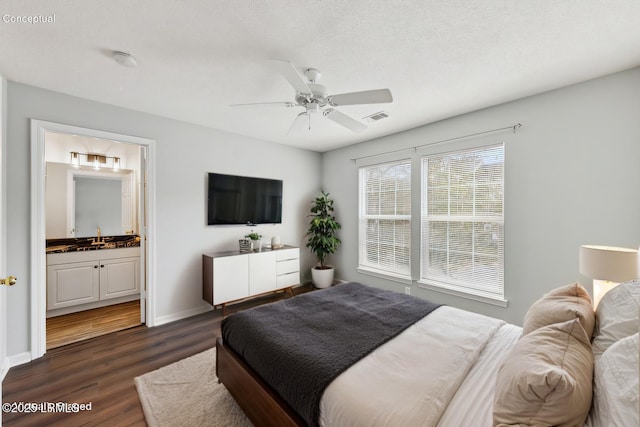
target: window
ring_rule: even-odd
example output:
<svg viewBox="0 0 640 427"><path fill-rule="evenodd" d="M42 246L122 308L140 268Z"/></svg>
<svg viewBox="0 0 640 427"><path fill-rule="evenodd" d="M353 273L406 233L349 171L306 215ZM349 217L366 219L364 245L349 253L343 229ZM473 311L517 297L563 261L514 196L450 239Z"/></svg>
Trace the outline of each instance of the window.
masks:
<svg viewBox="0 0 640 427"><path fill-rule="evenodd" d="M410 279L411 215L411 163L409 159L400 161L364 167L359 168L359 268L377 273Z"/></svg>
<svg viewBox="0 0 640 427"><path fill-rule="evenodd" d="M503 213L504 183L504 146L502 144L478 149L428 156L422 159L421 256L421 283L477 296L500 300L504 300L504 217Z"/></svg>

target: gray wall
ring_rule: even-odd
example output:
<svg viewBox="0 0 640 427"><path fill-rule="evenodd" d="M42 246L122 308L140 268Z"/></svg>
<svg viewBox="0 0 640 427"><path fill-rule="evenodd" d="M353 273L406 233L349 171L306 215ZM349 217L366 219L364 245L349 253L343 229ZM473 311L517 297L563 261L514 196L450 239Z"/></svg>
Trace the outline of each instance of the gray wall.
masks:
<svg viewBox="0 0 640 427"><path fill-rule="evenodd" d="M544 293L560 285L580 280L590 291L592 281L578 274L578 249L581 244L600 244L638 248L640 241L640 196L637 188L640 180L640 68L631 70L475 112L379 139L323 153L323 187L335 200L336 214L343 227L340 234L343 244L332 261L336 265L338 277L403 292L405 285L358 273L358 168L362 161L354 165L351 158L426 144L436 141L507 126L520 122L524 126L514 134L507 132L482 138L488 141L505 141L505 296L509 303L505 308L420 288L414 283L411 290L414 295L496 317L520 324L529 305ZM419 225L413 223L412 271L414 279L419 276ZM412 157L415 170L421 152L413 154L409 151L375 160ZM419 182L414 178L413 193L414 217L420 202Z"/></svg>
<svg viewBox="0 0 640 427"><path fill-rule="evenodd" d="M236 249L239 239L247 233L247 227L206 227L205 187L207 171L280 179L284 180L283 221L281 225L258 226L256 230L268 238L277 233L286 244L303 246L309 203L319 190L321 177L321 155L314 152L266 142L65 95L9 81L8 87L7 196L12 203L7 213L9 251L7 255L8 271L20 278L20 285L8 289L8 316L12 326L8 332L8 355L16 355L30 350L30 118L38 119L95 129L155 139L157 148L156 169L156 239L157 267L156 274L157 316L164 319L187 314L202 307L201 286L201 253ZM314 262L307 250L301 250L304 274Z"/></svg>

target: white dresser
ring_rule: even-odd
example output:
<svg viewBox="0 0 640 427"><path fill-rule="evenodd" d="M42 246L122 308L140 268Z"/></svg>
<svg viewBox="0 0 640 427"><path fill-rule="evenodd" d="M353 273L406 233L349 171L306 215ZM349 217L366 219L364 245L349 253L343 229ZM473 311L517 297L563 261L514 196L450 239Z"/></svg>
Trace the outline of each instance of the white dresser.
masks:
<svg viewBox="0 0 640 427"><path fill-rule="evenodd" d="M300 283L300 253L298 247L286 246L280 249L268 250L246 253L232 251L203 254L203 299L214 306L222 305L223 311L228 303L263 294L280 291L287 290L293 295L291 287Z"/></svg>

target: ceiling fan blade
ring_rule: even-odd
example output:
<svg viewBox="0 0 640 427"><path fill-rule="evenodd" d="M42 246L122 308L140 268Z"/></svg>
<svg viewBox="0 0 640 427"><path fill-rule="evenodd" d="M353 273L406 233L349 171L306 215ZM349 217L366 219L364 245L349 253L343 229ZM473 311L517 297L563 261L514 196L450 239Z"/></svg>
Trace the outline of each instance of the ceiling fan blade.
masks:
<svg viewBox="0 0 640 427"><path fill-rule="evenodd" d="M309 115L306 111L299 114L295 119L288 131L287 135L298 132L304 129L308 123L310 129L310 119Z"/></svg>
<svg viewBox="0 0 640 427"><path fill-rule="evenodd" d="M264 102L260 103L254 103L232 104L228 105L232 107L241 106L267 106L265 105L274 106L283 106L288 108L297 106L297 104L290 102Z"/></svg>
<svg viewBox="0 0 640 427"><path fill-rule="evenodd" d="M348 105L365 104L387 103L391 103L393 99L390 89L379 89L377 90L372 90L339 94L329 96L327 100L331 105L336 106Z"/></svg>
<svg viewBox="0 0 640 427"><path fill-rule="evenodd" d="M362 123L339 111L331 108L324 110L323 115L329 119L345 127L354 132L361 132L367 129L367 126Z"/></svg>
<svg viewBox="0 0 640 427"><path fill-rule="evenodd" d="M304 79L300 74L292 63L288 61L284 60L275 59L271 61L280 73L291 85L296 91L298 93L305 95L312 96L312 92Z"/></svg>

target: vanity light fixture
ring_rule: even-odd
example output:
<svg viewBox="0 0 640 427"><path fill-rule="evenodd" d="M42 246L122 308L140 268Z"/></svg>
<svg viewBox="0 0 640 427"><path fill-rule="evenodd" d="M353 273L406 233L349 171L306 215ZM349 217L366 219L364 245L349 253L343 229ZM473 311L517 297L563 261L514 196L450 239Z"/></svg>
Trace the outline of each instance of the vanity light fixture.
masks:
<svg viewBox="0 0 640 427"><path fill-rule="evenodd" d="M108 159L111 159L111 166L114 172L119 171L121 166L121 161L120 157L114 157L108 156L101 154L91 153L87 153L71 152L71 159L70 164L75 168L79 168L81 165L81 156L86 156L86 160L85 164L92 165L94 170L100 170L102 167L107 165Z"/></svg>
<svg viewBox="0 0 640 427"><path fill-rule="evenodd" d="M103 155L97 154L87 154L87 161L92 164L95 170L99 170L102 164L106 164L107 160L107 157Z"/></svg>
<svg viewBox="0 0 640 427"><path fill-rule="evenodd" d="M80 167L80 163L79 154L78 152L71 152L71 159L70 163L74 168L78 168Z"/></svg>

